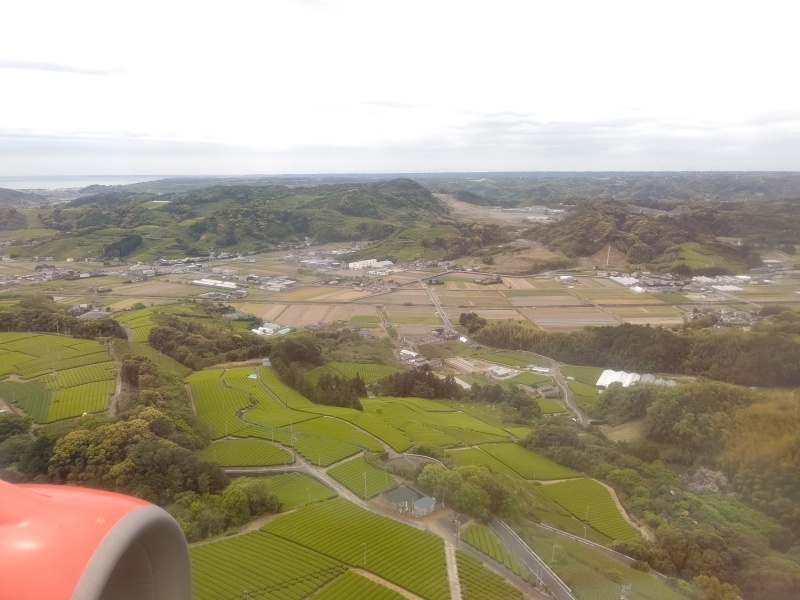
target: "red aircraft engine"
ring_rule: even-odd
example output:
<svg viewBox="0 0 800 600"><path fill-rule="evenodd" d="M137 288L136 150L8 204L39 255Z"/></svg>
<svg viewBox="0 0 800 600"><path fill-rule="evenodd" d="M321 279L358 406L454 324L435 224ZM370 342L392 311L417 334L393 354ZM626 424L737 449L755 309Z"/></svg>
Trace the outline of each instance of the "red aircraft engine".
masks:
<svg viewBox="0 0 800 600"><path fill-rule="evenodd" d="M67 486L43 485L14 485L0 481L0 600L188 600L191 596L191 583L188 551L183 533L173 518L162 509L142 500L114 493Z"/></svg>

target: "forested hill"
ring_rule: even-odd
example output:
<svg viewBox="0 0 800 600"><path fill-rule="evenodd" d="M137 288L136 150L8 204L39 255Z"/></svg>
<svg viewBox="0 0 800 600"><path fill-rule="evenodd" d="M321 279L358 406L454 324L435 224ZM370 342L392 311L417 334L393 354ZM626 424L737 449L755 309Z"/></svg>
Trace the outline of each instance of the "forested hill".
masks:
<svg viewBox="0 0 800 600"><path fill-rule="evenodd" d="M143 240L124 257L145 260L158 256L177 257L205 254L209 247L230 252L261 251L307 242L320 243L343 241L379 240L408 227L448 220L445 206L424 187L408 178L374 182L333 184L310 187L289 187L281 185L253 186L216 186L179 193L161 195L138 192L131 189L101 190L68 203L43 209L35 215L43 227L54 231L50 240L41 240L35 249L22 246L11 249L22 257L28 252L62 254L65 247L63 241L81 238L81 255L102 255L109 244L126 235L136 235Z"/></svg>
<svg viewBox="0 0 800 600"><path fill-rule="evenodd" d="M558 223L537 226L530 234L533 239L545 243L552 250L558 250L572 257L590 256L610 246L625 254L629 264L646 266L654 270L669 270L681 262L682 254L686 249L682 244L693 243L704 253L719 272L744 270L762 264L755 248L770 250L800 242L800 217L792 202L734 203L700 205L695 208L669 213L653 214L636 210L614 201L586 202ZM733 237L742 239L736 244L720 242L717 237Z"/></svg>

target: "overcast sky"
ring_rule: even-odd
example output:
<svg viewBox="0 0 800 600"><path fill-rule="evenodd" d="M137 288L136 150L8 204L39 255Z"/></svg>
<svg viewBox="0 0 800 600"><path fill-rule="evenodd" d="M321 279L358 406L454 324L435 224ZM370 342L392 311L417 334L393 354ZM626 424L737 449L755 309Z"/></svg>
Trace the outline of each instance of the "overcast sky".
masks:
<svg viewBox="0 0 800 600"><path fill-rule="evenodd" d="M495 0L487 1L388 0L130 1L25 1L3 3L0 13L0 176L123 174L267 174L291 173L585 170L799 170L800 151L800 79L797 75L796 4L791 2L673 1L655 2Z"/></svg>

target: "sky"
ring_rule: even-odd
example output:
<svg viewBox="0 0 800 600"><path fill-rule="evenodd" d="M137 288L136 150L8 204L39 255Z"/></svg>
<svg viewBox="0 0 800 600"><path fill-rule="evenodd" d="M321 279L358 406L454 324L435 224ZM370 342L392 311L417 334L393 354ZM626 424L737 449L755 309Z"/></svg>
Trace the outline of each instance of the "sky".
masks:
<svg viewBox="0 0 800 600"><path fill-rule="evenodd" d="M387 0L129 1L28 1L3 3L0 13L0 176L148 174L165 175L513 171L800 170L800 78L796 76L795 9L792 2L682 1L658 2L494 0Z"/></svg>

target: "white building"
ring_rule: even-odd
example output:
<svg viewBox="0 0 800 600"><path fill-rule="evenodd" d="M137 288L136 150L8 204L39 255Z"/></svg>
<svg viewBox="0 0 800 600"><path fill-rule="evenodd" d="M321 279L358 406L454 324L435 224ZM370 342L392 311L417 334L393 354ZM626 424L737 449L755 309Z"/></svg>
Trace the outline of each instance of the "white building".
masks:
<svg viewBox="0 0 800 600"><path fill-rule="evenodd" d="M203 279L195 280L191 283L194 285L224 289L229 290L236 290L238 287L236 283L230 282L224 282L219 280L204 278Z"/></svg>
<svg viewBox="0 0 800 600"><path fill-rule="evenodd" d="M638 382L647 383L653 383L659 385L675 386L675 382L668 380L657 379L651 374L642 375L635 373L629 373L622 371L617 371L605 369L597 381L595 386L599 388L606 388L615 383L619 383L624 387L628 387Z"/></svg>
<svg viewBox="0 0 800 600"><path fill-rule="evenodd" d="M377 259L367 259L365 260L348 263L348 269L365 269L369 267L377 265L378 262Z"/></svg>

